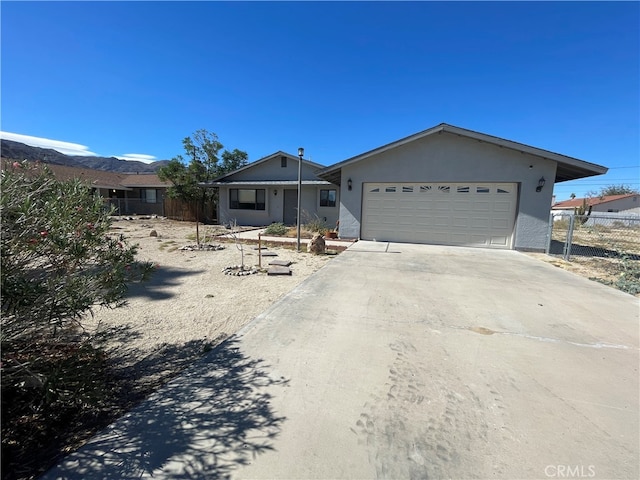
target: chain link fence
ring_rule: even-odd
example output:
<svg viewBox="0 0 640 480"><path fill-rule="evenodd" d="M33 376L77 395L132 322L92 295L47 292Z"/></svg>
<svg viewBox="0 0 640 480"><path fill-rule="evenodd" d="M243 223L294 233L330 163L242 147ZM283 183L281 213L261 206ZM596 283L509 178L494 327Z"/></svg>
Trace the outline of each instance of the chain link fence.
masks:
<svg viewBox="0 0 640 480"><path fill-rule="evenodd" d="M640 293L640 216L611 213L592 212L589 216L566 213L555 213L550 216L547 254L561 257L566 261L576 262L591 270L593 274L590 278L634 294Z"/></svg>

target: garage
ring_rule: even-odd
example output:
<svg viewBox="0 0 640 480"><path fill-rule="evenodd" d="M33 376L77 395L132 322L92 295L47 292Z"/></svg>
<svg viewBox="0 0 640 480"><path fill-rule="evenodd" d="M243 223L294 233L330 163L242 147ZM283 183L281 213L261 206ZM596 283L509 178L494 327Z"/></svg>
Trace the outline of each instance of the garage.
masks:
<svg viewBox="0 0 640 480"><path fill-rule="evenodd" d="M606 167L502 138L442 123L431 128L365 152L337 163L318 172L320 178L340 187L339 238L464 246L544 252L548 244L549 215L555 183L607 173Z"/></svg>
<svg viewBox="0 0 640 480"><path fill-rule="evenodd" d="M424 183L363 183L363 196L361 238L368 240L405 242L509 249L512 245L518 197L517 183Z"/></svg>

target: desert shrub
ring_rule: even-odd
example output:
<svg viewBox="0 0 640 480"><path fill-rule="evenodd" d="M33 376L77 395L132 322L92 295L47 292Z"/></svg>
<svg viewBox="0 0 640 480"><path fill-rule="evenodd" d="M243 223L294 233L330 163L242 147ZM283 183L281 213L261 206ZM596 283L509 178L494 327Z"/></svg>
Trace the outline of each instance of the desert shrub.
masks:
<svg viewBox="0 0 640 480"><path fill-rule="evenodd" d="M273 223L271 224L266 228L264 233L267 235L276 235L281 236L286 234L287 232L287 228L283 223L277 222L279 223Z"/></svg>
<svg viewBox="0 0 640 480"><path fill-rule="evenodd" d="M109 235L111 212L104 208L101 198L92 194L85 183L75 181L58 182L44 165L15 162L3 169L1 178L0 211L2 226L0 237L0 280L2 292L0 325L1 359L3 476L16 465L27 460L47 438L48 427L56 420L69 423L72 410L88 412L101 401L100 372L95 371L104 364L102 354L91 346L89 339L79 327L79 319L94 306L114 307L122 304L128 282L143 278L152 271L154 265L135 262L136 247L129 245L127 240Z"/></svg>
<svg viewBox="0 0 640 480"><path fill-rule="evenodd" d="M316 215L311 216L307 213L305 216L305 221L303 225L303 228L308 231L314 233L316 232L324 235L328 231L328 227L325 222Z"/></svg>
<svg viewBox="0 0 640 480"><path fill-rule="evenodd" d="M600 233L602 234L611 232L611 228L605 225L599 224L595 224L590 228L595 232Z"/></svg>
<svg viewBox="0 0 640 480"><path fill-rule="evenodd" d="M46 167L15 163L2 172L0 212L2 219L1 246L2 330L0 334L3 348L5 344L19 338L51 334L86 312L94 305L117 306L121 304L128 280L139 270L135 268L136 247L128 244L124 238L116 238L108 234L111 222L109 212L104 210L102 199L89 191L86 185L77 180L65 182L56 181Z"/></svg>

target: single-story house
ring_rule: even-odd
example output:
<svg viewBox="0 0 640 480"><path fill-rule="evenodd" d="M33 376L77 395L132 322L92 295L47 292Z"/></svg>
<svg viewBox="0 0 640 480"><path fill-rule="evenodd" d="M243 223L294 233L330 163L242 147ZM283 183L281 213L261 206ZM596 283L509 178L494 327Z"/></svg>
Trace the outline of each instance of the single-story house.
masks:
<svg viewBox="0 0 640 480"><path fill-rule="evenodd" d="M287 225L295 225L297 218L297 202L299 157L279 151L226 174L202 185L219 188L219 196L217 218L221 224L235 223L239 225L264 226L272 223L281 222ZM339 194L338 187L330 182L319 178L316 174L325 166L303 159L301 167L301 223L318 218L328 226L333 227L338 219L339 205Z"/></svg>
<svg viewBox="0 0 640 480"><path fill-rule="evenodd" d="M554 183L607 173L606 167L527 145L442 123L434 127L332 165L317 172L317 176L338 187L339 215L339 236L344 238L541 251L545 250L551 201Z"/></svg>
<svg viewBox="0 0 640 480"><path fill-rule="evenodd" d="M115 206L117 213L121 215L165 215L164 202L166 190L172 183L160 181L156 174L129 174L51 164L46 164L56 178L63 181L73 179L78 179L86 182L90 188L104 198L105 202Z"/></svg>
<svg viewBox="0 0 640 480"><path fill-rule="evenodd" d="M598 197L576 198L555 203L551 206L552 212L573 213L576 209L585 205L590 212L606 212L610 213L625 212L637 212L640 208L640 194L631 194L613 195Z"/></svg>

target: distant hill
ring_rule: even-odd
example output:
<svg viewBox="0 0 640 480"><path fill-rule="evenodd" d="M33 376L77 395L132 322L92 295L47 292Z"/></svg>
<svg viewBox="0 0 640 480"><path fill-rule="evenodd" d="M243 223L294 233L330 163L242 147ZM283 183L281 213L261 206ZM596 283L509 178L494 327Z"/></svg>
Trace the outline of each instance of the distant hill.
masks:
<svg viewBox="0 0 640 480"><path fill-rule="evenodd" d="M105 171L125 173L154 173L161 167L167 164L170 161L166 160L157 161L149 164L138 161L121 160L114 157L82 156L69 156L52 149L47 149L30 146L19 142L3 139L1 141L1 154L2 158L14 160L19 160L40 161L45 163Z"/></svg>

